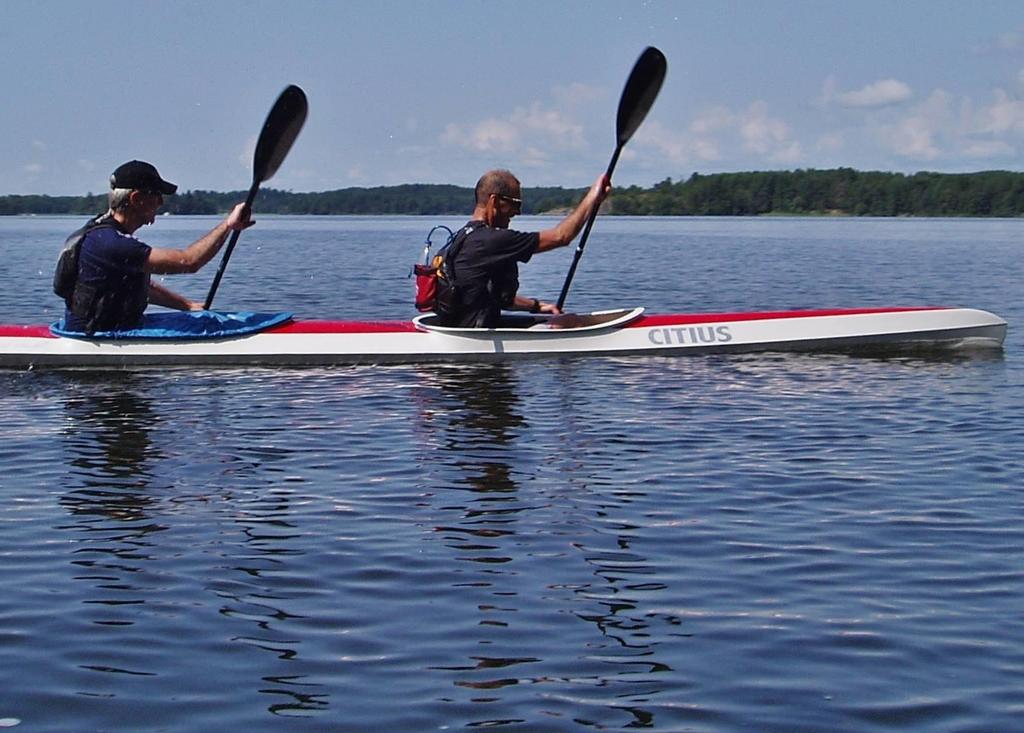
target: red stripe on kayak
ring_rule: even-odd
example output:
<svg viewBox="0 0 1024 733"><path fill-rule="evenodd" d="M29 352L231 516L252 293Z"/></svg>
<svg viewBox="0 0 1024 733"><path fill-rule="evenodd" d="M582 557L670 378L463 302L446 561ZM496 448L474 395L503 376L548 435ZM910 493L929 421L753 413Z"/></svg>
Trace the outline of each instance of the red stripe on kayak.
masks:
<svg viewBox="0 0 1024 733"><path fill-rule="evenodd" d="M43 325L6 325L0 324L0 337L52 338L58 338L50 332L49 326Z"/></svg>
<svg viewBox="0 0 1024 733"><path fill-rule="evenodd" d="M329 321L307 320L287 323L267 329L264 333L291 333L295 334L312 333L354 333L419 332L412 322L384 321ZM58 338L51 333L48 325L20 325L0 324L0 337L35 337Z"/></svg>
<svg viewBox="0 0 1024 733"><path fill-rule="evenodd" d="M948 309L948 307L886 307L878 308L836 309L719 313L642 315L636 320L624 325L628 328L660 326L812 317L891 313ZM420 332L411 321L347 321L301 320L288 322L268 329L265 333L313 334L320 333L397 333ZM20 325L0 324L0 337L55 338L47 325Z"/></svg>
<svg viewBox="0 0 1024 733"><path fill-rule="evenodd" d="M765 320L798 318L876 314L938 310L949 309L945 307L885 307L879 308L834 309L752 312L692 314L643 315L636 320L626 324L626 328L709 323Z"/></svg>
<svg viewBox="0 0 1024 733"><path fill-rule="evenodd" d="M356 333L419 332L412 322L392 321L333 321L301 320L289 322L269 329L265 333L291 333L295 334L324 333Z"/></svg>

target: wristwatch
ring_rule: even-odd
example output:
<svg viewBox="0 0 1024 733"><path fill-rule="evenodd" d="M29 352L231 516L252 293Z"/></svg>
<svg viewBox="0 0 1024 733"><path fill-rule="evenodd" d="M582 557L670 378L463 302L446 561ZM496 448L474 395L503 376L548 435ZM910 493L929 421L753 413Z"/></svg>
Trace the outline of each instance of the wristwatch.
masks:
<svg viewBox="0 0 1024 733"><path fill-rule="evenodd" d="M530 309L530 313L539 313L541 310L541 302L536 298L533 299L533 304Z"/></svg>

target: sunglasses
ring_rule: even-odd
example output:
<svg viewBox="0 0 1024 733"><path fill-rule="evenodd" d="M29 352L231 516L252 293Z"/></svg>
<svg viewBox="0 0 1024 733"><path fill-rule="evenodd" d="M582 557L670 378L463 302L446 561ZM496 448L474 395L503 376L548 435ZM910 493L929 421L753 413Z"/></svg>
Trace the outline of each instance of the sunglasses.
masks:
<svg viewBox="0 0 1024 733"><path fill-rule="evenodd" d="M496 193L492 195L494 195L498 198L506 201L512 204L516 212L521 211L522 207L522 199L509 196L502 194Z"/></svg>

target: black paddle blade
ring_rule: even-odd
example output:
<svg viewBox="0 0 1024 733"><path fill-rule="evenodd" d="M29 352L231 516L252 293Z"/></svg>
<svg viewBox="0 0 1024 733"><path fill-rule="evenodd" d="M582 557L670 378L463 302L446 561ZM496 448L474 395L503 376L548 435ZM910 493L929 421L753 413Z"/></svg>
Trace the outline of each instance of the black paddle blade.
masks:
<svg viewBox="0 0 1024 733"><path fill-rule="evenodd" d="M637 61L628 79L620 100L617 118L617 140L620 147L624 146L644 120L660 90L667 71L667 60L661 51L654 47L647 47Z"/></svg>
<svg viewBox="0 0 1024 733"><path fill-rule="evenodd" d="M259 189L260 183L270 179L280 166L301 130L307 116L308 106L306 95L298 86L290 85L281 93L270 111L261 131L254 154L253 181L245 202L246 208L251 208ZM205 310L210 310L216 293L231 255L240 235L240 229L232 232L204 304Z"/></svg>
<svg viewBox="0 0 1024 733"><path fill-rule="evenodd" d="M254 183L267 181L274 175L288 153L299 133L307 117L308 107L306 95L298 86L290 85L281 93L270 112L263 126L254 155Z"/></svg>
<svg viewBox="0 0 1024 733"><path fill-rule="evenodd" d="M667 60L659 49L652 47L647 47L638 59L628 79L620 100L617 117L617 143L606 172L607 178L611 178L622 149L644 120L660 90L667 71ZM557 303L559 310L563 308L571 282L597 215L597 208L590 212Z"/></svg>

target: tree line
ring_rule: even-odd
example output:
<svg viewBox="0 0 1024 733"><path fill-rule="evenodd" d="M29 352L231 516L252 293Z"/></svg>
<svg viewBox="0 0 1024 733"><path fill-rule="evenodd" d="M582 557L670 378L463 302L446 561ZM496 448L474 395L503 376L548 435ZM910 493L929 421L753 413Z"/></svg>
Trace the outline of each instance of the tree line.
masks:
<svg viewBox="0 0 1024 733"><path fill-rule="evenodd" d="M290 215L466 215L473 209L474 192L472 188L438 184L406 184L396 186L365 188L349 188L323 192L297 193L261 187L253 207L260 213ZM107 195L90 194L82 196L13 195L0 196L0 215L42 215L69 214L87 216L107 209ZM196 190L165 197L162 212L186 215L222 214L247 196L247 191L219 192ZM558 187L524 189L523 211L528 214L556 211L573 207L580 201L586 189L566 189Z"/></svg>
<svg viewBox="0 0 1024 733"><path fill-rule="evenodd" d="M606 213L618 215L704 216L797 215L1014 217L1024 215L1024 173L990 171L966 174L863 172L848 168L839 169L696 174L684 181L664 180L648 188L633 186L616 190L606 206ZM260 189L255 206L260 213L300 215L463 215L473 210L473 189L441 184L409 184L396 186L342 189L304 194L272 189ZM89 215L106 209L106 194L78 196L0 195L0 215L49 214ZM163 209L170 214L222 214L246 196L245 191L219 192L197 190L166 197ZM576 205L587 189L550 187L523 189L523 214L562 212Z"/></svg>
<svg viewBox="0 0 1024 733"><path fill-rule="evenodd" d="M1024 174L1006 171L991 171L968 174L861 172L848 168L829 170L802 170L782 172L757 172L705 175L695 174L684 182L663 181L647 189L633 187L615 192L614 213L626 215L660 215L741 216L770 214L880 216L949 216L1014 217L1024 215Z"/></svg>

